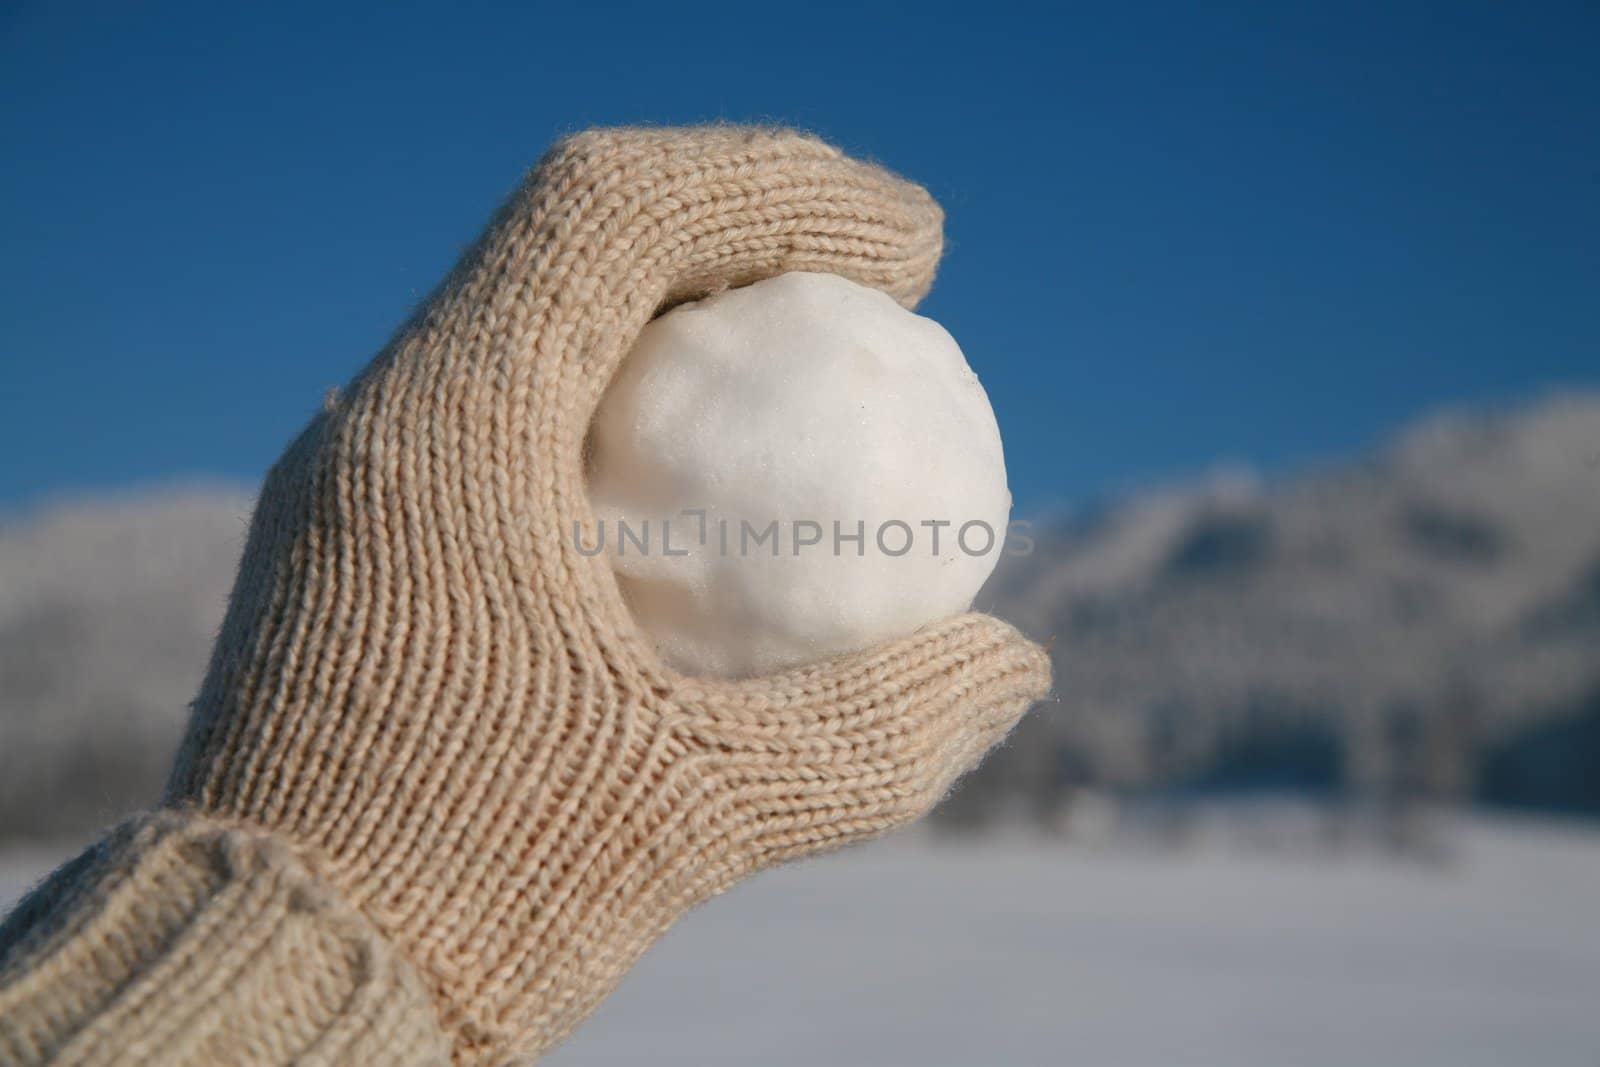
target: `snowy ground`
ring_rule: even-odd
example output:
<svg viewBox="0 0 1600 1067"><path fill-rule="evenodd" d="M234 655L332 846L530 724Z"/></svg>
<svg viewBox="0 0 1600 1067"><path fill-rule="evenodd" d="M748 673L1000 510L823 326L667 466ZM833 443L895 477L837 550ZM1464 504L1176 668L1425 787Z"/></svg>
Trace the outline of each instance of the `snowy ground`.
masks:
<svg viewBox="0 0 1600 1067"><path fill-rule="evenodd" d="M1020 840L966 845L892 840L762 876L692 914L672 931L552 1064L976 1065L1401 1064L1596 1064L1600 1047L1600 834L1475 819L1457 828L1449 861L1426 864L1365 854L1272 856L1210 846L1176 853L1127 849L1069 850ZM52 856L18 854L0 865L0 898L10 901Z"/></svg>

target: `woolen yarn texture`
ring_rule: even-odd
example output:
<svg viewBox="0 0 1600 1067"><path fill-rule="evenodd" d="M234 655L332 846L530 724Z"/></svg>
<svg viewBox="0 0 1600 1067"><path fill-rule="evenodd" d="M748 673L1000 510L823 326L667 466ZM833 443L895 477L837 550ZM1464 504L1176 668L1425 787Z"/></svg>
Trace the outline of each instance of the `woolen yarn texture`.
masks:
<svg viewBox="0 0 1600 1067"><path fill-rule="evenodd" d="M678 915L760 867L887 831L925 813L1049 688L1048 658L1005 623L974 613L933 625L904 640L764 679L701 680L672 672L633 625L606 560L577 552L574 527L593 531L584 478L584 437L601 394L646 321L672 304L788 271L830 271L914 305L931 285L941 246L941 211L922 188L784 128L706 127L584 131L553 147L436 292L361 374L326 403L266 476L226 617L161 812L135 821L41 888L0 937L0 1061L26 1063L149 1062L527 1063L573 1030Z"/></svg>

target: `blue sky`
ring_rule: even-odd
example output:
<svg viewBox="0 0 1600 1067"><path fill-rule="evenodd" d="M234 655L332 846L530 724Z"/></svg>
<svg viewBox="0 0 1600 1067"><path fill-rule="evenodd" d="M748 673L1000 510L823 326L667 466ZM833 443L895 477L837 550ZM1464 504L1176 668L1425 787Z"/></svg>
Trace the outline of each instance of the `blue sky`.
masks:
<svg viewBox="0 0 1600 1067"><path fill-rule="evenodd" d="M952 330L988 387L1002 425L1018 507L1036 511L1233 461L1279 472L1366 447L1415 414L1454 403L1505 403L1558 386L1600 385L1600 20L1593 5L1410 4L1029 6L717 5L375 5L331 15L296 5L11 3L0 16L0 501L11 508L53 493L205 477L254 482L329 386L344 381L386 338L553 136L590 124L748 119L798 123L928 184L948 210L948 258L925 310Z"/></svg>

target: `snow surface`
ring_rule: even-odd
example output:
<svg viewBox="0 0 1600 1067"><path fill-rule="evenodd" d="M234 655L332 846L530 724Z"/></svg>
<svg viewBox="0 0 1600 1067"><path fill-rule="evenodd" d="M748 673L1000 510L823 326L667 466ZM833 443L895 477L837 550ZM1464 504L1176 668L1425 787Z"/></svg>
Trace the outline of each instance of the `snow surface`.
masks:
<svg viewBox="0 0 1600 1067"><path fill-rule="evenodd" d="M1268 855L1207 847L1177 852L1071 848L1021 839L957 845L904 837L758 876L685 918L647 957L576 1037L546 1061L551 1064L978 1065L1302 1065L1367 1063L1425 1065L1595 1064L1600 1058L1600 833L1473 818L1457 828L1448 860L1432 863L1362 854ZM0 859L0 897L10 901L57 856L37 852Z"/></svg>
<svg viewBox="0 0 1600 1067"><path fill-rule="evenodd" d="M590 493L599 525L585 541L585 550L605 550L635 618L674 666L693 675L748 676L772 672L900 637L966 610L1001 556L1010 508L1000 434L986 393L953 338L937 323L906 310L884 293L832 274L793 272L678 307L647 325L600 404L591 428ZM619 523L625 523L642 544L624 542Z"/></svg>

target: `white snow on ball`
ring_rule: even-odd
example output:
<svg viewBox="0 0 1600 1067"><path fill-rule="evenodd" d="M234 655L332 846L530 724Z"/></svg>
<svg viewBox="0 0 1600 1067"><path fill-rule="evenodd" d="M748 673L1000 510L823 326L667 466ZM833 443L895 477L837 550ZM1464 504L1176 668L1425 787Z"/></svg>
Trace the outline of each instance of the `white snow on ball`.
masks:
<svg viewBox="0 0 1600 1067"><path fill-rule="evenodd" d="M1000 435L986 394L953 338L939 324L906 310L884 293L826 273L790 273L678 307L648 324L599 405L590 438L589 483L597 525L579 545L592 554L599 538L634 617L672 665L685 673L734 677L763 674L896 638L967 609L1002 552L1010 507Z"/></svg>

